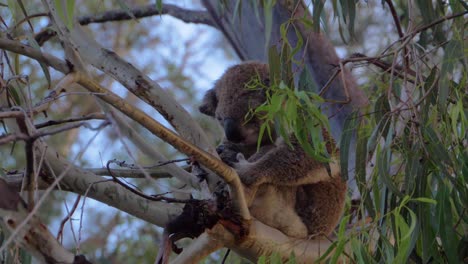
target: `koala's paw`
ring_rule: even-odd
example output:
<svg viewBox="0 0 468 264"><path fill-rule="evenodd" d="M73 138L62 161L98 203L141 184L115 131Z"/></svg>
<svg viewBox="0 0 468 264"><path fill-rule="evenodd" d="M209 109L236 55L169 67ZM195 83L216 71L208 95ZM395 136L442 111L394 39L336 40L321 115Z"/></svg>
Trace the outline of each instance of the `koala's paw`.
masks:
<svg viewBox="0 0 468 264"><path fill-rule="evenodd" d="M223 162L232 167L237 161L236 154L237 156L238 151L235 150L227 147L224 145L219 145L216 149L218 154Z"/></svg>
<svg viewBox="0 0 468 264"><path fill-rule="evenodd" d="M247 161L242 153L238 153L236 157L237 158L237 162L233 164L233 167L237 172L243 184L247 186L253 186L258 185L262 183L261 178L258 173L254 170L254 163Z"/></svg>

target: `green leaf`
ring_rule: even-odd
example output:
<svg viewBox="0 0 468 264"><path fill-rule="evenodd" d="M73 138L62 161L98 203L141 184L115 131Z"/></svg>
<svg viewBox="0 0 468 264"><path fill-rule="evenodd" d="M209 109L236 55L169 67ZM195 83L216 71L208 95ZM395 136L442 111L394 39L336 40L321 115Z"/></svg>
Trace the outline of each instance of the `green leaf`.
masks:
<svg viewBox="0 0 468 264"><path fill-rule="evenodd" d="M320 30L320 16L323 10L325 1L319 0L313 0L313 29L315 32L319 32Z"/></svg>
<svg viewBox="0 0 468 264"><path fill-rule="evenodd" d="M423 19L424 24L429 24L440 17L441 16L445 14L439 11L441 7L434 7L432 1L420 0L416 0L416 3L419 8L421 13L420 13ZM444 36L442 29L442 25L439 24L432 27L431 28L432 34L434 38L434 39L437 43L441 43L445 41ZM438 2L440 1L436 1L436 3Z"/></svg>
<svg viewBox="0 0 468 264"><path fill-rule="evenodd" d="M431 155L432 161L437 164L441 164L445 163L449 167L453 167L451 158L450 160L451 155L447 151L443 144L436 133L432 127L428 126L424 126L422 129L423 135L426 142L426 147ZM443 170L448 175L450 174L446 170L446 166L440 166L439 169Z"/></svg>
<svg viewBox="0 0 468 264"><path fill-rule="evenodd" d="M269 66L270 78L270 85L272 86L279 85L280 81L281 71L281 62L279 53L277 51L275 46L271 46L268 53Z"/></svg>
<svg viewBox="0 0 468 264"><path fill-rule="evenodd" d="M66 3L66 7L67 21L66 19L67 27L70 31L71 30L73 29L74 19L74 14L75 0L67 0Z"/></svg>
<svg viewBox="0 0 468 264"><path fill-rule="evenodd" d="M264 7L263 5L264 10L265 28L265 50L267 50L270 45L270 40L272 31L273 17L273 8L276 3L276 0L264 0Z"/></svg>
<svg viewBox="0 0 468 264"><path fill-rule="evenodd" d="M412 201L414 201L426 203L433 204L437 204L437 201L436 200L424 197L420 197L416 198L411 198Z"/></svg>
<svg viewBox="0 0 468 264"><path fill-rule="evenodd" d="M377 170L379 174L380 178L385 184L386 187L393 193L399 196L404 196L398 189L390 175L390 171L391 151L390 146L392 138L393 128L394 127L390 127L390 131L387 136L385 145L383 149L379 152L377 152L376 162L377 164Z"/></svg>
<svg viewBox="0 0 468 264"><path fill-rule="evenodd" d="M8 8L12 16L12 18L15 22L15 24L18 20L19 3L15 0L7 0L7 2Z"/></svg>
<svg viewBox="0 0 468 264"><path fill-rule="evenodd" d="M372 205L371 197L368 193L366 186L367 186L366 172L367 157L367 149L366 144L369 138L364 128L359 128L357 134L356 154L355 163L355 177L357 182L357 186L361 194L361 198L364 202L365 207L371 217L374 218L376 214L375 209Z"/></svg>
<svg viewBox="0 0 468 264"><path fill-rule="evenodd" d="M456 243L459 239L453 227L454 223L452 216L452 211L449 198L450 191L446 184L441 184L438 191L436 196L437 204L437 216L439 224L438 228L440 236L441 243L447 259L449 263L457 263L457 254L456 250L457 246Z"/></svg>
<svg viewBox="0 0 468 264"><path fill-rule="evenodd" d="M285 83L285 87L291 89L294 85L294 77L293 79L291 60L290 47L286 45L282 45L282 50L280 55L281 65L281 78L284 83Z"/></svg>
<svg viewBox="0 0 468 264"><path fill-rule="evenodd" d="M20 105L22 104L21 99L17 90L19 89L16 87L11 83L10 83L7 85L8 93L14 101L14 105Z"/></svg>
<svg viewBox="0 0 468 264"><path fill-rule="evenodd" d="M55 7L60 18L69 30L73 30L74 16L74 11L75 1L73 0L64 1L62 0L54 0L55 6ZM62 5L65 4L65 6Z"/></svg>
<svg viewBox="0 0 468 264"><path fill-rule="evenodd" d="M38 60L37 62L38 62L42 70L47 81L48 89L50 89L51 85L51 78L49 70L47 65L44 63ZM39 45L31 34L28 34L27 36L28 42L32 48L36 49L37 51L41 51L41 49Z"/></svg>
<svg viewBox="0 0 468 264"><path fill-rule="evenodd" d="M341 220L340 225L338 229L338 233L337 237L338 243L335 250L334 254L330 262L331 263L337 263L340 256L343 253L346 242L348 238L346 236L346 232L345 234L347 224L349 221L350 215L347 215Z"/></svg>
<svg viewBox="0 0 468 264"><path fill-rule="evenodd" d="M309 70L305 67L304 67L300 74L298 84L298 90L301 91L306 91L315 93L319 92L318 89L318 87L313 78Z"/></svg>
<svg viewBox="0 0 468 264"><path fill-rule="evenodd" d="M358 113L354 112L346 119L344 123L342 137L340 143L340 158L341 176L343 180L348 180L349 176L348 175L348 162L350 153L349 153L353 136L355 133L358 122Z"/></svg>
<svg viewBox="0 0 468 264"><path fill-rule="evenodd" d="M445 112L447 104L447 101L450 84L449 79L455 67L455 65L459 59L464 57L463 50L463 44L461 40L456 39L452 39L446 46L441 71L441 76L443 76L441 85L439 87L439 96L438 105L441 112Z"/></svg>
<svg viewBox="0 0 468 264"><path fill-rule="evenodd" d="M292 100L288 100L286 101L285 112L286 116L292 121L290 122L295 122L298 117L297 105L296 102L292 102Z"/></svg>
<svg viewBox="0 0 468 264"><path fill-rule="evenodd" d="M297 43L295 47L291 50L291 55L289 56L293 59L296 54L301 51L301 49L303 46L303 38L301 33L297 27L293 24L295 32L295 34L297 38ZM295 62L299 65L300 64L299 60L298 62Z"/></svg>
<svg viewBox="0 0 468 264"><path fill-rule="evenodd" d="M287 262L287 264L295 264L297 263L296 258L293 250L290 254L289 258Z"/></svg>
<svg viewBox="0 0 468 264"><path fill-rule="evenodd" d="M121 0L117 0L117 2L120 8L124 10L128 16L132 17L131 18L136 20L136 18L131 10L125 2L126 1Z"/></svg>
<svg viewBox="0 0 468 264"><path fill-rule="evenodd" d="M241 18L241 14L240 10L242 5L242 1L241 0L237 0L236 5L235 3L234 11L232 15L232 24L235 24L236 19L238 16L240 20Z"/></svg>
<svg viewBox="0 0 468 264"><path fill-rule="evenodd" d="M270 264L282 264L282 260L280 256L277 252L274 252L270 257Z"/></svg>
<svg viewBox="0 0 468 264"><path fill-rule="evenodd" d="M428 95L428 99L432 105L434 105L436 101L437 95L436 93L438 90L439 72L438 68L436 66L434 67L433 67L429 75L426 79L424 85L424 92L429 93Z"/></svg>
<svg viewBox="0 0 468 264"><path fill-rule="evenodd" d="M158 11L160 14L160 16L162 16L163 2L162 0L156 0L156 7Z"/></svg>
<svg viewBox="0 0 468 264"><path fill-rule="evenodd" d="M374 106L375 118L376 122L381 124L379 127L379 129L381 136L386 137L387 135L390 124L390 115L391 109L388 100L387 96L384 94L378 98ZM383 121L385 122L380 122Z"/></svg>
<svg viewBox="0 0 468 264"><path fill-rule="evenodd" d="M397 232L396 242L398 246L398 249L397 254L395 257L394 263L407 263L408 256L410 252L409 251L409 241L408 239L410 234L411 234L409 226L407 224L404 219L398 212L394 212L396 230ZM401 236L404 235L403 237Z"/></svg>

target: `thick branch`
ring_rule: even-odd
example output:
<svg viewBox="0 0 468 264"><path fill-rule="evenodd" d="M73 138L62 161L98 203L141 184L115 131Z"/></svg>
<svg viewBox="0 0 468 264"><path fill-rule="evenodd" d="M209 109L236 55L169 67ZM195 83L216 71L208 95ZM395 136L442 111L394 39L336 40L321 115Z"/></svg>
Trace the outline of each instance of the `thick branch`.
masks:
<svg viewBox="0 0 468 264"><path fill-rule="evenodd" d="M44 54L38 50L29 47L19 42L6 39L0 38L0 48L13 51L26 56L30 57L34 59L43 59L42 62L66 74L69 70L67 64L63 62L59 59L51 55Z"/></svg>
<svg viewBox="0 0 468 264"><path fill-rule="evenodd" d="M136 19L158 15L169 15L179 19L187 23L206 24L204 25L215 26L210 15L206 11L198 10L188 10L172 4L163 4L160 11L154 3L149 5L139 7L131 8L127 11L122 9L116 10L112 10L92 15L82 16L78 18L78 22L82 25L86 25L92 23L98 23Z"/></svg>
<svg viewBox="0 0 468 264"><path fill-rule="evenodd" d="M120 82L125 87L131 92L157 110L177 131L183 138L205 150L215 155L217 155L215 150L208 140L206 135L199 125L183 107L170 95L165 92L159 85L129 63L125 61L116 54L103 48L77 25L71 30L67 29L64 25L56 11L52 2L43 0L48 6L51 13L53 22L57 24L58 29L57 33L60 39L64 44L65 52L67 55L79 54L79 59L75 60L76 65L73 67L78 67L81 61L91 64ZM212 174L208 175L208 183L214 188L219 178Z"/></svg>
<svg viewBox="0 0 468 264"><path fill-rule="evenodd" d="M156 151L154 147L148 144L146 140L121 116L121 114L116 111L113 108L108 110L109 114L115 122L115 123L118 128L117 132L121 134L131 140L140 151L144 153L149 157L151 157L154 162L158 162L167 161L166 157L157 151ZM173 163L169 163L159 169L160 173L164 172L173 176L178 179L191 179L192 181L196 178L191 174L185 170ZM190 187L198 188L198 182L191 182ZM147 177L152 175L147 174L146 171L139 170L143 175ZM183 182L183 184L187 184L187 182Z"/></svg>
<svg viewBox="0 0 468 264"><path fill-rule="evenodd" d="M24 55L43 63L44 63L61 72L66 74L66 73L70 72L70 69L66 62L52 55L45 53L43 53L39 50L26 45L21 43L21 42L8 39L4 38L0 38L0 49L8 50L15 53Z"/></svg>
<svg viewBox="0 0 468 264"><path fill-rule="evenodd" d="M217 225L197 238L191 245L184 249L180 255L171 262L172 264L187 263L198 263L205 257L223 246L223 245L233 250L242 256L256 263L260 256L270 256L277 253L284 263L290 258L292 252L294 252L296 263L315 263L319 258L323 256L328 249L333 243L327 239L303 239L291 238L285 235L281 232L262 223L254 219L251 224L249 234L240 241L236 240L230 232L225 229L222 225Z"/></svg>
<svg viewBox="0 0 468 264"><path fill-rule="evenodd" d="M43 179L51 182L55 179L54 175L60 175L65 172L66 174L60 183L61 190L69 191L89 197L126 212L139 218L159 226L164 227L169 220L177 215L181 212L180 208L167 203L150 201L134 194L112 181L96 175L88 171L74 165L68 161L62 158L50 147L46 147L43 142L36 143L37 153L41 153L45 150L45 158L49 167L41 171Z"/></svg>
<svg viewBox="0 0 468 264"><path fill-rule="evenodd" d="M139 170L135 169L112 169L112 171L113 175L117 177L128 178L145 178L145 176L143 172ZM151 177L157 179L168 178L172 178L172 175L161 168L156 168L154 169L146 169L145 172ZM86 171L89 171L97 175L104 176L109 176L109 171L105 168L92 168L94 169L89 168L91 169L86 169Z"/></svg>
<svg viewBox="0 0 468 264"><path fill-rule="evenodd" d="M172 131L168 129L142 111L132 106L116 95L100 86L92 80L78 73L74 73L74 77L77 82L104 101L113 106L133 120L134 120L157 136L170 144L183 153L189 156L193 156L198 161L209 169L213 171L223 178L232 188L233 198L239 206L239 214L246 220L250 220L250 214L247 207L244 195L243 187L235 170L225 164L211 154L200 149L191 143L183 139Z"/></svg>

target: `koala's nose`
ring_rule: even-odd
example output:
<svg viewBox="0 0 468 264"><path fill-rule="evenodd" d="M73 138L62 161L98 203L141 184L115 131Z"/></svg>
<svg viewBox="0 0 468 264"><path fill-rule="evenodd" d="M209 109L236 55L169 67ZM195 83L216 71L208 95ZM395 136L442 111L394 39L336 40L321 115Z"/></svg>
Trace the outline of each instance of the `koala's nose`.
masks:
<svg viewBox="0 0 468 264"><path fill-rule="evenodd" d="M233 142L237 142L241 141L242 137L240 132L238 126L237 122L233 119L231 118L227 118L223 120L223 125L226 137L229 141Z"/></svg>

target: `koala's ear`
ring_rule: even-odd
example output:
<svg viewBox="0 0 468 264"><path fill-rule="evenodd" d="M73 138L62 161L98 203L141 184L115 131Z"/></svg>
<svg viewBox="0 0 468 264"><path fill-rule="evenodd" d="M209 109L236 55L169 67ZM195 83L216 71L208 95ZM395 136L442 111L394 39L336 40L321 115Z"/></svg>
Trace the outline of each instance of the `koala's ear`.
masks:
<svg viewBox="0 0 468 264"><path fill-rule="evenodd" d="M216 95L215 88L208 90L204 96L202 103L199 107L199 111L204 114L210 116L215 116L215 112L218 102Z"/></svg>

